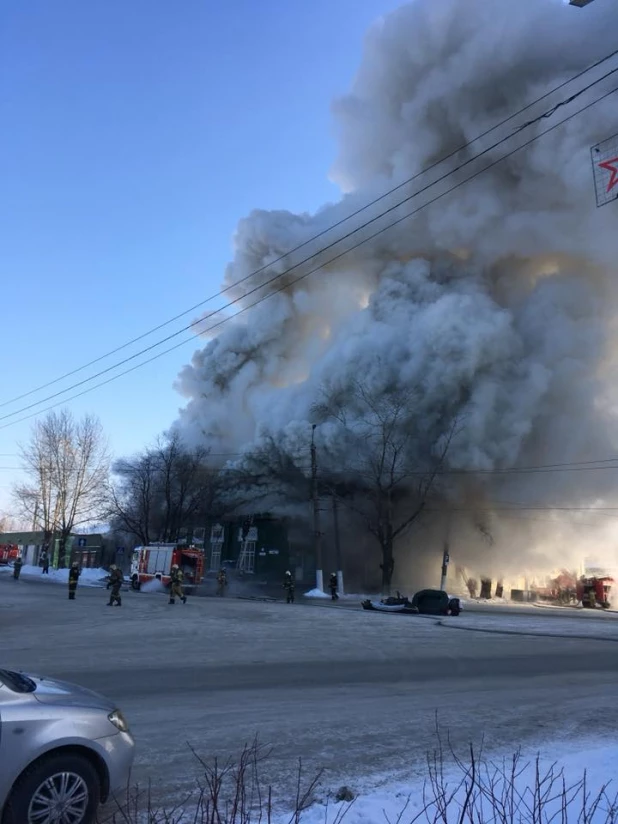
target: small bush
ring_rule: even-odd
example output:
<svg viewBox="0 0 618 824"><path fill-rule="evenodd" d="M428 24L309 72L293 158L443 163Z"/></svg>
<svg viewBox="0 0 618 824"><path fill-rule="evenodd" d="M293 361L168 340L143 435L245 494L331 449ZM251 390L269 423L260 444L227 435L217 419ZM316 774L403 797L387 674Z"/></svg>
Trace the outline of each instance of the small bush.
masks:
<svg viewBox="0 0 618 824"><path fill-rule="evenodd" d="M618 794L609 791L608 785L592 789L586 772L579 780L569 782L563 770L556 765L543 766L540 757L528 762L518 750L510 757L496 761L487 759L471 745L464 759L449 746L446 754L438 732L438 747L426 758L426 778L418 790L408 796L394 819L383 809L377 818L363 819L374 824L444 824L618 824ZM264 784L261 775L261 766L271 752L256 741L244 747L238 759L222 763L216 758L208 762L193 752L204 773L194 791L178 798L169 806L155 805L150 786L144 791L137 787L130 788L125 799L117 799L113 809L99 818L100 824L301 824L312 806L312 822L317 817L326 824L341 824L354 804L359 802L350 788L343 785L332 797L318 803L316 796L321 786L322 771L305 780L302 761L298 761L297 778L293 797L273 796L272 787Z"/></svg>

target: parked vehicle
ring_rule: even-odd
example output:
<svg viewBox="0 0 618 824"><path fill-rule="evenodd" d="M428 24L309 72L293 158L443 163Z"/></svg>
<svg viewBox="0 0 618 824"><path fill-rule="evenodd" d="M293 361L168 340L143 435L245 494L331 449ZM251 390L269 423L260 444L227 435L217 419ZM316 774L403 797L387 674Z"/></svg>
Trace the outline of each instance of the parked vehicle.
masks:
<svg viewBox="0 0 618 824"><path fill-rule="evenodd" d="M613 578L607 576L605 577L583 577L578 580L576 594L577 600L581 603L584 608L596 608L598 607L606 609L611 606L609 595L614 582Z"/></svg>
<svg viewBox="0 0 618 824"><path fill-rule="evenodd" d="M455 616L460 614L462 606L459 598L450 596L445 592L438 590L422 590L414 595L412 601L398 592L395 596L391 596L378 601L367 599L361 602L363 609L371 611L412 615L424 614L429 615L451 615Z"/></svg>
<svg viewBox="0 0 618 824"><path fill-rule="evenodd" d="M171 567L176 563L182 571L186 589L190 590L201 583L204 575L204 550L193 546L184 546L176 544L163 544L159 543L135 548L133 552L131 567L131 584L134 590L139 590L143 584L151 581L158 580L165 586L169 586Z"/></svg>
<svg viewBox="0 0 618 824"><path fill-rule="evenodd" d="M0 821L5 824L94 824L99 805L116 794L122 797L127 787L134 756L134 742L125 719L113 703L99 694L72 684L0 669Z"/></svg>

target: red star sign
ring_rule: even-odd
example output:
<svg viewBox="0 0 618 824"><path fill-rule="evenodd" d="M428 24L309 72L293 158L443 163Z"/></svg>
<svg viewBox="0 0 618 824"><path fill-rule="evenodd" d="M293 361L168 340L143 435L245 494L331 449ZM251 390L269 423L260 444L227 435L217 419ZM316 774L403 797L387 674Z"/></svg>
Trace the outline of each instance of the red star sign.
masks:
<svg viewBox="0 0 618 824"><path fill-rule="evenodd" d="M609 193L614 187L618 185L618 156L612 159L599 163L599 167L604 169L610 172L610 179L606 191Z"/></svg>

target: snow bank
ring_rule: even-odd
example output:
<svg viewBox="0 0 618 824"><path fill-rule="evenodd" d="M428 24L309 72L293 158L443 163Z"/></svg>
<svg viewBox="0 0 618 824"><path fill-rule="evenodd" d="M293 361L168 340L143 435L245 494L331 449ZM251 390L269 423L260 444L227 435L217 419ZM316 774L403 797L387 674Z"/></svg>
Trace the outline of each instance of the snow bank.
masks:
<svg viewBox="0 0 618 824"><path fill-rule="evenodd" d="M548 822L555 820L574 824L581 820L584 788L581 782L586 777L587 806L591 808L597 795L603 794L599 806L584 819L590 824L598 824L617 821L608 810L614 805L618 789L615 766L618 762L618 744L591 742L578 742L578 750L557 759L555 749L538 752L544 807L539 821ZM302 824L335 824L344 818L346 824L376 824L399 821L406 824L416 820L421 824L436 820L437 809L432 803L440 793L428 777L422 780L417 777L408 782L385 782L378 788L360 793L352 803L327 801L314 805L301 816ZM488 758L477 764L479 786L475 798L475 810L462 818L462 822L496 820L496 808L489 803L489 794L501 796L511 782L503 780L513 772L513 754L504 757ZM515 801L521 800L520 815L515 817L522 822L534 821L535 807L533 795L537 765L536 756L522 757L515 772ZM458 821L469 784L470 773L463 769L446 767L442 789L446 791L445 799L452 796L447 816L438 820ZM562 817L561 798L563 777L571 803L566 814ZM275 819L276 824L288 824L291 815L285 814ZM556 750L565 749L560 743ZM553 780L553 791L548 790Z"/></svg>
<svg viewBox="0 0 618 824"><path fill-rule="evenodd" d="M320 599L330 599L331 597L330 595L316 588L311 590L308 592L304 593L304 597L309 598Z"/></svg>
<svg viewBox="0 0 618 824"><path fill-rule="evenodd" d="M68 584L68 569L50 569L48 574L43 574L41 567L32 565L23 565L20 578L29 579L35 578L48 583L53 583ZM109 573L104 568L83 568L79 580L79 586L100 586L105 583ZM8 567L1 567L0 570L13 574L13 566Z"/></svg>
<svg viewBox="0 0 618 824"><path fill-rule="evenodd" d="M618 820L618 783L615 766L618 762L618 742L591 741L578 741L578 750L557 758L556 753L568 749L572 742L554 741L543 750L523 755L511 752L476 759L473 773L470 758L463 757L457 766L446 752L443 762L429 754L427 767L421 775L415 774L408 779L379 776L368 779L359 778L348 787L356 797L352 802L335 802L332 791L298 814L280 810L268 820L275 824L371 824L433 824L437 821L464 824L507 821L522 824L582 824L616 824ZM207 797L195 806L175 807L175 822L205 822L207 813L204 807ZM162 824L173 819L161 812L153 817L147 814L137 820L142 824ZM262 818L256 810L256 820Z"/></svg>

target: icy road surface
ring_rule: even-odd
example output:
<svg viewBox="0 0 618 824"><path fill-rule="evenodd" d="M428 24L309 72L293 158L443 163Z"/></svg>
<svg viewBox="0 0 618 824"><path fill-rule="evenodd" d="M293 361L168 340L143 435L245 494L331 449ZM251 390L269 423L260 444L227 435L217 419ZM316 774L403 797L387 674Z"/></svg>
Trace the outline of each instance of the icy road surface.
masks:
<svg viewBox="0 0 618 824"><path fill-rule="evenodd" d="M106 607L107 591L81 587L74 603L67 600L65 586L52 587L2 576L0 580L1 664L82 683L115 699L128 717L138 744L135 778L141 782L150 777L159 793L181 779L189 784L200 771L186 743L204 757L233 755L255 735L275 746L266 777L289 789L300 755L308 770L325 766L327 784L334 787L374 773L395 774L410 767L421 772L425 752L434 747L435 712L457 745L485 736L485 748L498 750L558 738L558 749L579 738L616 729L618 722L618 619L611 616L588 617L547 610L532 614L469 613L440 623L427 618L369 613L356 609L198 598L169 607L165 595L125 592L122 609ZM529 635L500 634L500 627L510 633L521 629Z"/></svg>

